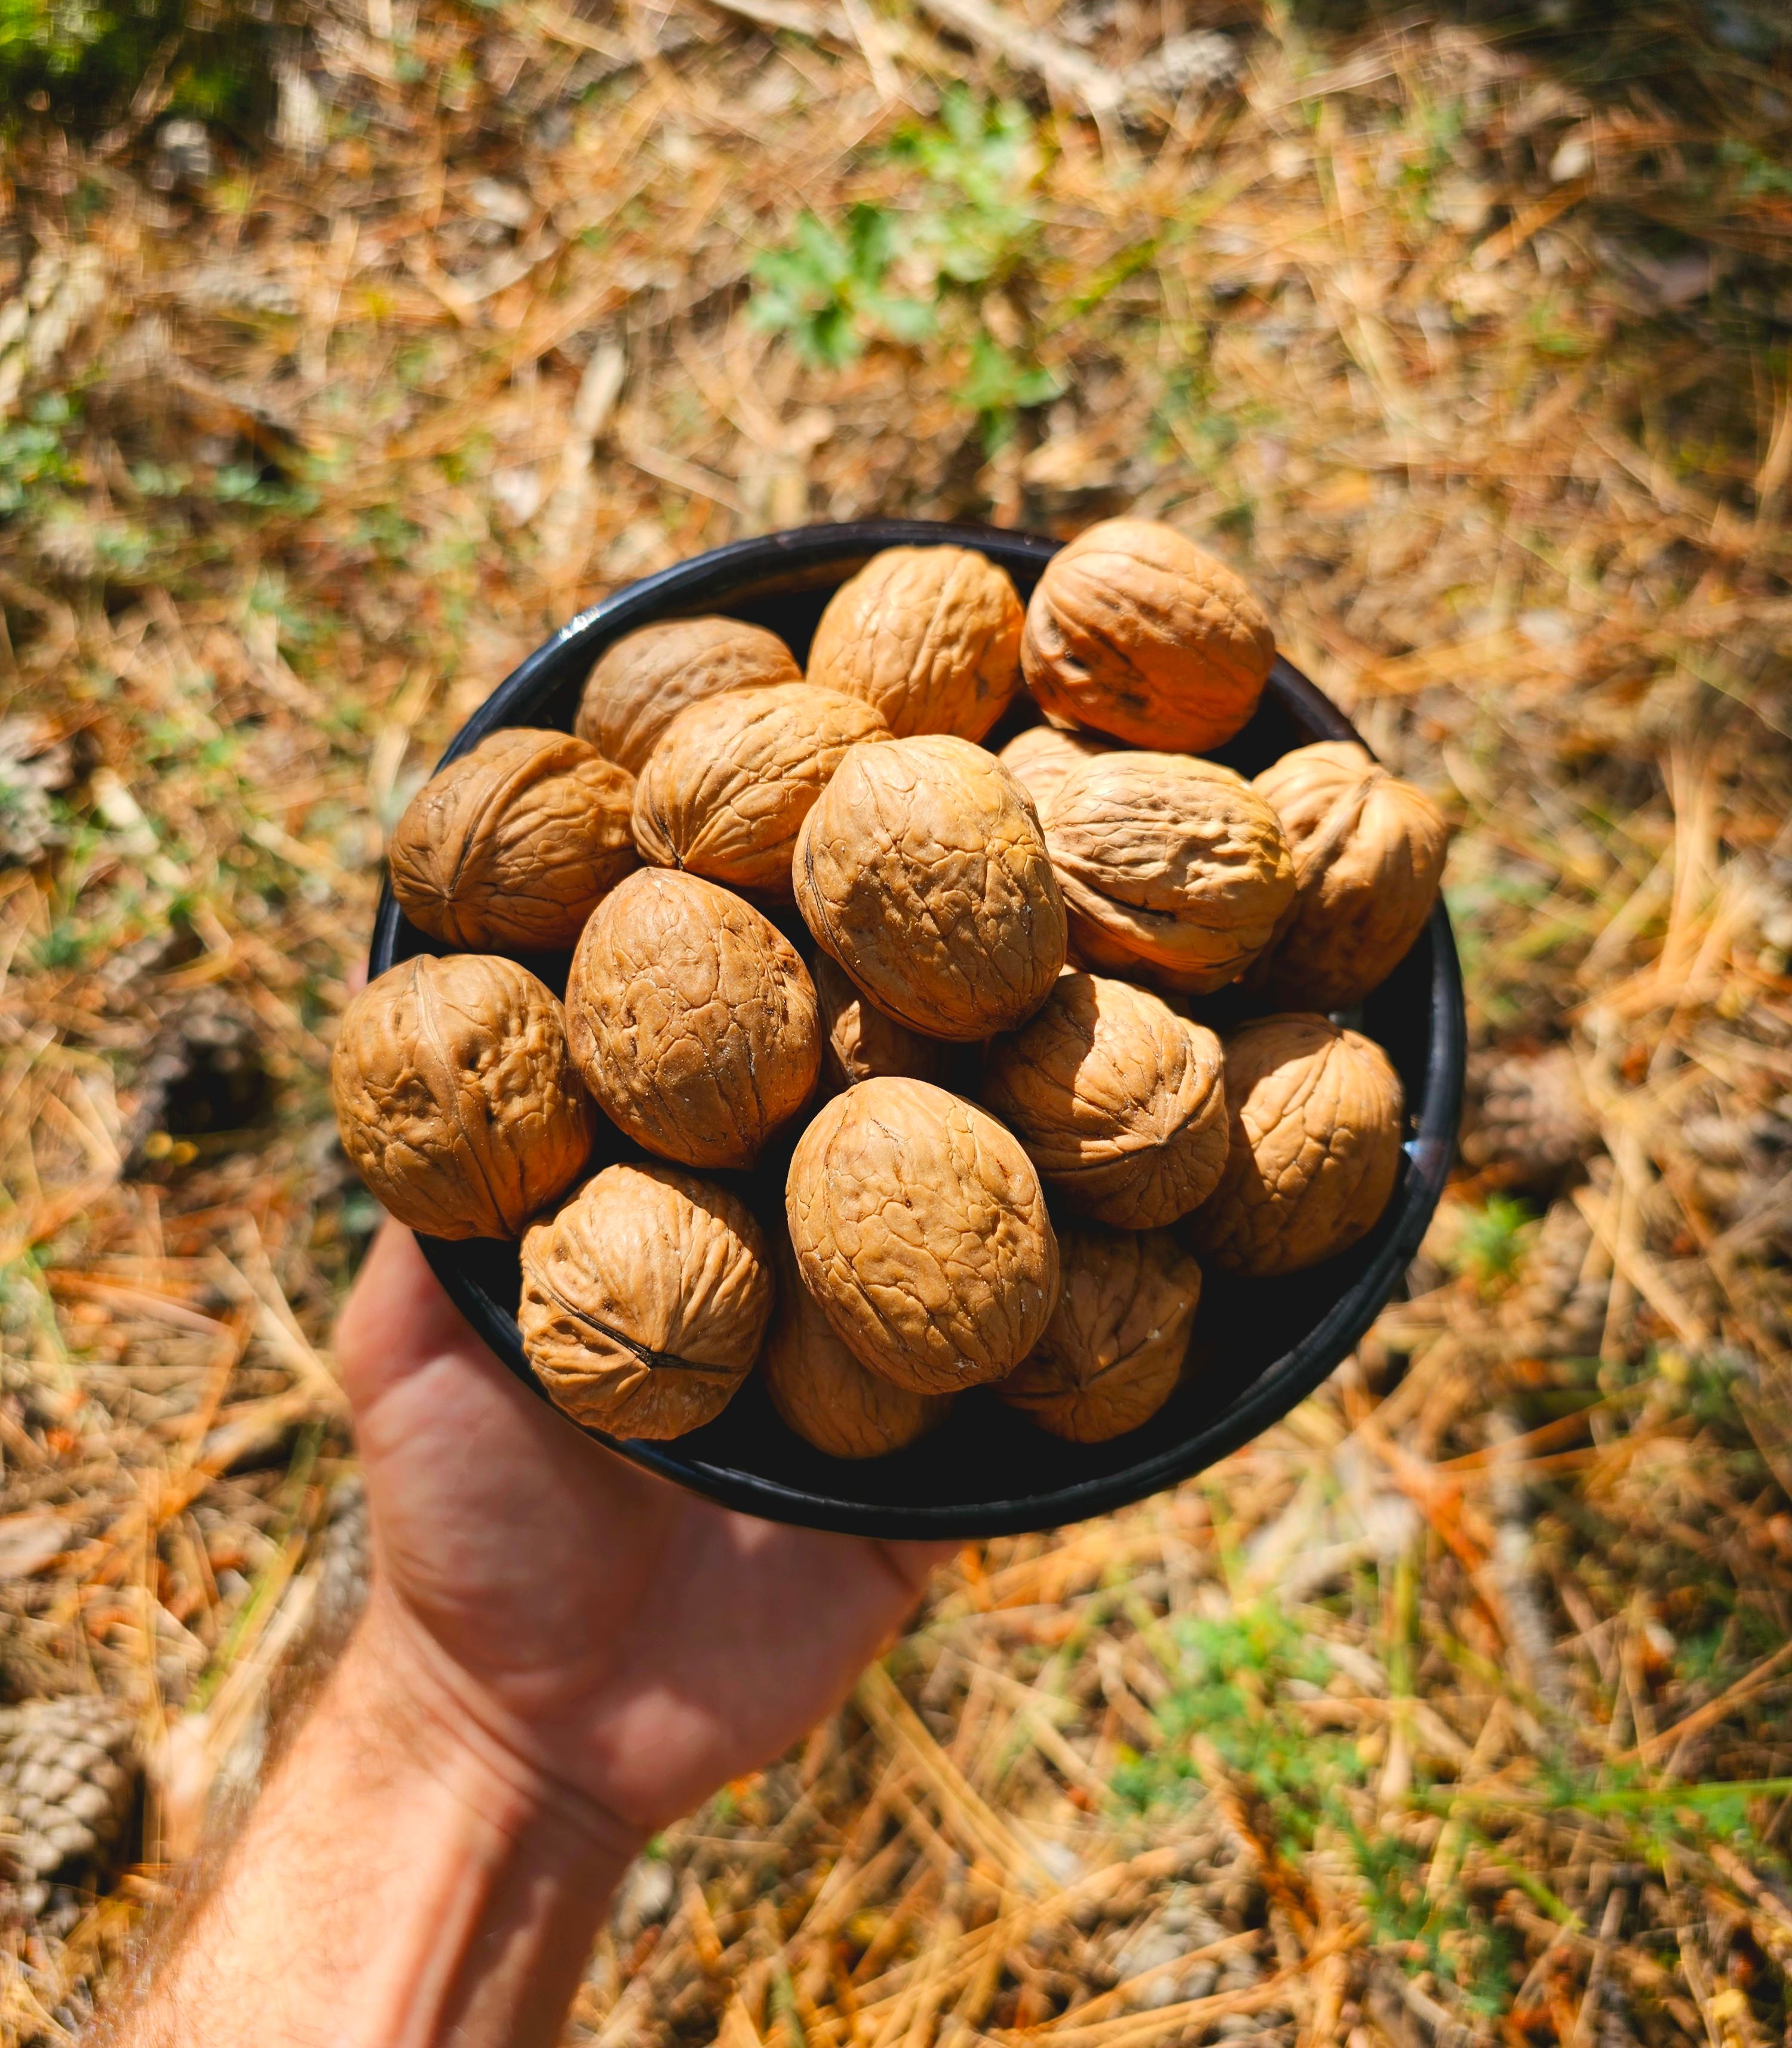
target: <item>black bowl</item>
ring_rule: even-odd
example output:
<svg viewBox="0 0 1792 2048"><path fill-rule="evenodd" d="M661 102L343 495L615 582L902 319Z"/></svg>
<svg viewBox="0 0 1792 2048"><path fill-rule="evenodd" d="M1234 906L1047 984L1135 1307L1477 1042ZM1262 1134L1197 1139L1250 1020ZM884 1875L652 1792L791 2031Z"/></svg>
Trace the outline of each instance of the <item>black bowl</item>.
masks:
<svg viewBox="0 0 1792 2048"><path fill-rule="evenodd" d="M1209 1275L1183 1381L1165 1408L1140 1429L1102 1445L1070 1445L981 1390L960 1398L941 1429L904 1452L867 1461L836 1461L808 1447L782 1424L754 1378L714 1422L671 1444L604 1441L637 1463L728 1506L779 1521L889 1538L976 1537L1049 1527L1115 1508L1193 1475L1241 1445L1301 1401L1348 1354L1391 1294L1414 1254L1441 1197L1456 1137L1464 1059L1464 997L1450 925L1441 904L1405 961L1364 1005L1361 1027L1386 1049L1405 1084L1409 1122L1402 1177L1384 1215L1367 1239L1326 1264L1275 1282L1243 1282ZM1014 532L910 521L878 521L800 529L734 543L638 582L576 617L507 677L458 735L443 758L455 758L498 727L520 724L570 728L582 685L598 654L622 634L657 619L719 611L775 630L801 661L827 596L874 553L889 545L953 542L979 549L1008 571L1025 599L1057 544ZM421 1239L426 1257L462 1313L510 1370L540 1393L522 1351L515 1315L520 1287L517 1247L510 1243ZM1359 739L1348 720L1286 661L1278 660L1257 715L1218 758L1252 774L1290 748L1321 739ZM401 916L388 889L378 907L369 972L438 947ZM780 1216L786 1146L750 1175L724 1176L766 1217ZM566 956L527 960L557 990L564 989Z"/></svg>

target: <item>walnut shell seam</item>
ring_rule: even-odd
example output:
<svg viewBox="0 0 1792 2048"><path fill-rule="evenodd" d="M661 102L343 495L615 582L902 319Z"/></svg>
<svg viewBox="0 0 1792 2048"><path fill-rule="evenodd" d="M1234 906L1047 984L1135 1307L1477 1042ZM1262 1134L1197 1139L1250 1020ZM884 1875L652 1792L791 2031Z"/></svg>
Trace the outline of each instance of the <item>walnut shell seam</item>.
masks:
<svg viewBox="0 0 1792 2048"><path fill-rule="evenodd" d="M537 1274L531 1282L535 1289L572 1321L623 1348L650 1368L679 1370L734 1389L743 1376L740 1372L720 1366L712 1366L654 1349L576 1306L549 1282Z"/></svg>
<svg viewBox="0 0 1792 2048"><path fill-rule="evenodd" d="M1317 833L1303 844L1293 849L1297 890L1317 869L1327 863L1357 823L1371 794L1379 784L1393 779L1388 770L1376 762L1352 785L1341 792Z"/></svg>

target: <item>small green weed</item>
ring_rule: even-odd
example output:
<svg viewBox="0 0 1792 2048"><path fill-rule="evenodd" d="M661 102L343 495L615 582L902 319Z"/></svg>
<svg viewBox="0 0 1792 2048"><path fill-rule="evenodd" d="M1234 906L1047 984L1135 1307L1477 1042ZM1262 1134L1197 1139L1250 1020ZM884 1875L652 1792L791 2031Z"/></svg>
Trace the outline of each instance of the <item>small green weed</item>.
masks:
<svg viewBox="0 0 1792 2048"><path fill-rule="evenodd" d="M356 517L354 542L380 560L396 563L406 561L422 537L422 531L393 505L378 504L367 508Z"/></svg>
<svg viewBox="0 0 1792 2048"><path fill-rule="evenodd" d="M86 930L78 917L61 915L54 918L47 930L29 948L34 964L49 970L70 971L78 968L91 956L97 944L94 935Z"/></svg>
<svg viewBox="0 0 1792 2048"><path fill-rule="evenodd" d="M1022 362L981 332L972 337L970 374L958 393L959 402L978 414L986 447L992 452L1013 436L1016 412L1045 403L1060 394L1062 382L1049 368Z"/></svg>
<svg viewBox="0 0 1792 2048"><path fill-rule="evenodd" d="M1164 1737L1154 1751L1123 1767L1113 1782L1117 1794L1142 1810L1195 1788L1196 1771L1189 1748L1196 1736L1204 1736L1230 1767L1255 1786L1275 1819L1282 1848L1296 1854L1309 1848L1326 1789L1336 1782L1360 1782L1354 1742L1336 1734L1313 1735L1305 1718L1278 1690L1288 1679L1319 1686L1333 1674L1324 1652L1279 1610L1266 1604L1245 1609L1220 1621L1181 1617L1167 1631L1182 1658L1180 1681L1158 1712Z"/></svg>
<svg viewBox="0 0 1792 2048"><path fill-rule="evenodd" d="M1219 1620L1179 1618L1165 1630L1182 1658L1177 1682L1156 1714L1163 1736L1150 1755L1127 1759L1113 1779L1115 1793L1143 1812L1189 1798L1200 1789L1192 1749L1203 1739L1257 1795L1278 1848L1292 1861L1313 1851L1320 1836L1334 1852L1342 1848L1354 1869L1356 1894L1379 1943L1405 1944L1406 1955L1451 1984L1474 2010L1496 2015L1510 1997L1514 1940L1454 1891L1441 1901L1427 1898L1425 1854L1397 1833L1375 1825L1367 1788L1370 1767L1354 1736L1315 1728L1298 1705L1334 1675L1325 1648L1280 1609L1264 1602Z"/></svg>
<svg viewBox="0 0 1792 2048"><path fill-rule="evenodd" d="M1452 1270L1468 1275L1482 1294L1491 1292L1509 1280L1515 1273L1524 1247L1526 1230L1537 1221L1534 1211L1522 1200L1495 1194L1480 1208L1464 1212L1446 1261Z"/></svg>
<svg viewBox="0 0 1792 2048"><path fill-rule="evenodd" d="M970 355L957 401L976 415L987 445L993 450L1010 435L1017 413L1057 396L1061 382L1024 347L1006 347L983 328L980 294L1018 277L1034 252L1038 224L1027 198L1041 166L1038 138L1026 110L1011 104L983 105L960 87L947 94L937 122L905 128L890 146L885 161L913 172L920 181L912 204L902 208L861 200L835 223L809 211L798 216L787 243L763 251L754 265L751 319L763 329L786 335L805 362L838 370L879 340L911 346L936 337L964 340Z"/></svg>
<svg viewBox="0 0 1792 2048"><path fill-rule="evenodd" d="M1042 165L1033 122L1024 108L1010 102L983 107L962 86L947 92L937 124L910 126L899 133L890 150L890 159L917 170L926 182L914 223L913 243L929 259L938 278L967 286L999 281L1015 270L1030 252L1038 232L1037 216L1024 201Z"/></svg>
<svg viewBox="0 0 1792 2048"><path fill-rule="evenodd" d="M1737 1379L1745 1369L1735 1355L1717 1351L1692 1359L1684 1387L1688 1410L1701 1428L1720 1430L1740 1442L1748 1442L1737 1405Z"/></svg>
<svg viewBox="0 0 1792 2048"><path fill-rule="evenodd" d="M758 289L751 314L756 325L789 334L799 353L810 363L837 368L855 359L879 332L901 341L919 341L933 331L934 313L928 304L890 292L886 285L898 250L897 220L888 211L867 203L851 207L840 231L809 212L798 218L790 246L763 253L752 268Z"/></svg>
<svg viewBox="0 0 1792 2048"><path fill-rule="evenodd" d="M77 480L76 467L65 443L64 431L76 416L70 400L62 394L50 394L36 399L22 421L0 425L0 519L37 510L46 499L54 498Z"/></svg>
<svg viewBox="0 0 1792 2048"><path fill-rule="evenodd" d="M1551 294L1541 299L1526 316L1524 324L1536 351L1546 356L1565 359L1578 359L1591 352L1591 337L1569 324L1569 317L1557 299Z"/></svg>
<svg viewBox="0 0 1792 2048"><path fill-rule="evenodd" d="M1758 198L1792 196L1792 166L1770 157L1740 138L1726 138L1719 144L1719 162L1737 174L1736 188L1737 196L1745 201Z"/></svg>
<svg viewBox="0 0 1792 2048"><path fill-rule="evenodd" d="M316 495L301 484L266 471L254 462L227 465L218 471L213 482L212 494L219 504L246 506L255 509L277 510L302 518L316 507Z"/></svg>
<svg viewBox="0 0 1792 2048"><path fill-rule="evenodd" d="M103 126L118 114L153 70L165 78L167 110L250 130L262 126L271 100L271 10L259 17L253 6L188 8L176 0L0 0L0 126L10 126L33 99L56 120L86 130Z"/></svg>
<svg viewBox="0 0 1792 2048"><path fill-rule="evenodd" d="M143 462L133 466L130 472L134 487L146 498L177 499L184 495L192 487L192 471L179 464L166 465L153 462Z"/></svg>

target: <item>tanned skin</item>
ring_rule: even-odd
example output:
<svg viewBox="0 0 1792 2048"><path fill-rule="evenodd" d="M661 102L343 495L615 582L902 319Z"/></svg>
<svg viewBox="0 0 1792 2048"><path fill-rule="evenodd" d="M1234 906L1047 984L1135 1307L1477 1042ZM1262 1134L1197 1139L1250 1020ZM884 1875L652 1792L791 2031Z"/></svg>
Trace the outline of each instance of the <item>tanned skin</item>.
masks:
<svg viewBox="0 0 1792 2048"><path fill-rule="evenodd" d="M408 1232L388 1224L376 1241L340 1321L336 1352L355 1414L371 1519L374 1566L366 1614L216 1875L134 2003L103 2023L99 2039L127 2048L544 2048L554 2041L605 1906L631 1858L652 1833L730 1779L770 1761L834 1707L915 1603L928 1571L950 1546L887 1544L785 1528L726 1512L662 1484L583 1437L506 1373L447 1302Z"/></svg>

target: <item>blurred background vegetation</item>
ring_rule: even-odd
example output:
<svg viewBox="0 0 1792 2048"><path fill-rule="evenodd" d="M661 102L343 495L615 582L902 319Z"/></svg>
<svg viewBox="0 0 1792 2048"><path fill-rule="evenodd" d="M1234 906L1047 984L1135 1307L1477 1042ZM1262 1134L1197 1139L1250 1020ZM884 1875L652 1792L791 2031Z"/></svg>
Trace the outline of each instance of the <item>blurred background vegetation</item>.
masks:
<svg viewBox="0 0 1792 2048"><path fill-rule="evenodd" d="M98 136L152 102L168 112L219 124L247 144L263 140L266 114L273 103L273 63L279 43L273 4L184 6L162 0L134 6L57 4L52 0L6 0L0 10L0 105L11 128L44 121Z"/></svg>

